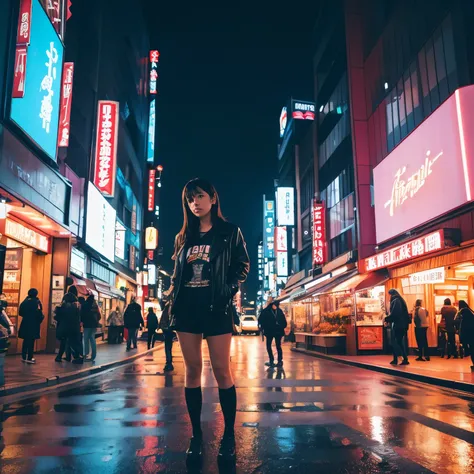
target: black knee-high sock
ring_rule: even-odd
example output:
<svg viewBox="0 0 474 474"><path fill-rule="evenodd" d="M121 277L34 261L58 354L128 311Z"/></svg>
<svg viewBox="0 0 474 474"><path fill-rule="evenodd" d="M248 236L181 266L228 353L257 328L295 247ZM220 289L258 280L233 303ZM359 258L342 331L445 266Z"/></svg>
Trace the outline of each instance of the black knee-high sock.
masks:
<svg viewBox="0 0 474 474"><path fill-rule="evenodd" d="M193 437L202 437L201 424L202 395L201 386L196 388L185 388L185 397L188 411L192 426L193 433Z"/></svg>
<svg viewBox="0 0 474 474"><path fill-rule="evenodd" d="M227 389L219 389L219 397L222 410L224 417L225 425L225 429L224 436L234 436L234 429L236 414L236 392L235 385Z"/></svg>

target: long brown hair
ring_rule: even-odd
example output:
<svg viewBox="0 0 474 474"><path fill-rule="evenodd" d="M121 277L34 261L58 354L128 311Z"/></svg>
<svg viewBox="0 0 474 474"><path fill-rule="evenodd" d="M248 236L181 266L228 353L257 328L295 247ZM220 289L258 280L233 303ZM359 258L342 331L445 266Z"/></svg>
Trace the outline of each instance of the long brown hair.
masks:
<svg viewBox="0 0 474 474"><path fill-rule="evenodd" d="M211 199L215 198L215 202L212 206L211 211L211 218L213 225L217 224L225 220L220 207L220 202L218 194L214 186L207 180L200 178L194 178L187 183L183 189L182 193L183 221L183 225L177 237L175 245L175 257L178 250L186 241L190 236L195 235L199 232L199 218L195 216L189 208L188 201L189 200L199 194L200 190L204 191L209 195Z"/></svg>

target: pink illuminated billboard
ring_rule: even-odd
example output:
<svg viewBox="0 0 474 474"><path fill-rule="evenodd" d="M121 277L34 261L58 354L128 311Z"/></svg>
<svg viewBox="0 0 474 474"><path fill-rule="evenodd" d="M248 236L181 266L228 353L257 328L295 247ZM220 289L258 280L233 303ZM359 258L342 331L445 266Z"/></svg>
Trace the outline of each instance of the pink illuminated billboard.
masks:
<svg viewBox="0 0 474 474"><path fill-rule="evenodd" d="M428 118L374 169L374 193L377 243L381 243L406 232L445 214L471 201L473 196L472 165L474 158L474 86L469 86L458 90Z"/></svg>

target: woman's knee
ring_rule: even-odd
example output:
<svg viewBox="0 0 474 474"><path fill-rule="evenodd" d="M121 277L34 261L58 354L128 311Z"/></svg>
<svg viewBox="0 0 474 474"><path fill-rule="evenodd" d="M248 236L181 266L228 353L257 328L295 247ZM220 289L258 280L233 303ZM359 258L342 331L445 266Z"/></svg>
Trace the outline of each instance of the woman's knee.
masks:
<svg viewBox="0 0 474 474"><path fill-rule="evenodd" d="M232 373L230 369L230 367L214 367L213 370L216 380L220 388L227 388L233 385L233 378Z"/></svg>
<svg viewBox="0 0 474 474"><path fill-rule="evenodd" d="M189 379L199 379L201 378L202 370L202 363L198 362L186 362L185 366L186 376Z"/></svg>

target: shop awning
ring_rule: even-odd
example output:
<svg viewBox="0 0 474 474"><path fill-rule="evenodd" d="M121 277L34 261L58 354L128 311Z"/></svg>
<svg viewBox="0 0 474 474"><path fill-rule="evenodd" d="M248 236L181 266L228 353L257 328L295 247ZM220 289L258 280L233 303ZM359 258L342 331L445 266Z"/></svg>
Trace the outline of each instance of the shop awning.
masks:
<svg viewBox="0 0 474 474"><path fill-rule="evenodd" d="M111 287L108 285L104 284L94 281L95 286L98 292L103 295L111 298L120 299L124 299L124 297L123 293L116 289Z"/></svg>
<svg viewBox="0 0 474 474"><path fill-rule="evenodd" d="M312 296L320 294L328 293L332 292L334 287L341 284L355 275L357 275L357 269L353 268L355 269L350 270L343 274L332 277L323 281L318 285L315 286L308 289L303 293L294 298L294 301L300 301Z"/></svg>
<svg viewBox="0 0 474 474"><path fill-rule="evenodd" d="M382 285L388 280L388 273L385 271L363 275L359 274L355 275L334 287L331 291L335 293L345 291L360 291Z"/></svg>
<svg viewBox="0 0 474 474"><path fill-rule="evenodd" d="M71 276L73 280L73 285L77 287L78 292L78 296L88 297L92 293L97 299L98 293L95 286L94 282L86 278L82 279L75 276Z"/></svg>
<svg viewBox="0 0 474 474"><path fill-rule="evenodd" d="M278 301L282 303L287 303L300 294L305 292L304 287L305 286L300 286L296 288L295 288L291 291L281 295L273 301Z"/></svg>

